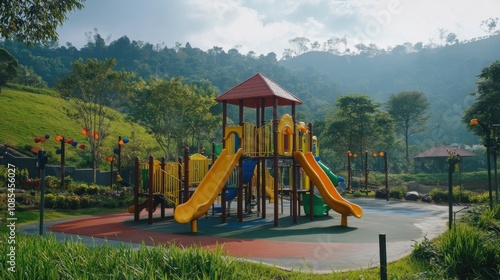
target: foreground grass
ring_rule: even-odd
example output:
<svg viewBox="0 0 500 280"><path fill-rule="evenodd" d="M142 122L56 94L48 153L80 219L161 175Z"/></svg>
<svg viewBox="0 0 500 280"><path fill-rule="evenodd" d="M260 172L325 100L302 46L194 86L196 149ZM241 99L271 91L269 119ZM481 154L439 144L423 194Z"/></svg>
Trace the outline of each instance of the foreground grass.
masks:
<svg viewBox="0 0 500 280"><path fill-rule="evenodd" d="M97 246L88 246L77 240L58 241L53 235L40 236L15 233L15 269L8 270L13 264L9 255L12 249L7 243L9 235L6 231L0 235L0 279L160 279L380 279L379 268L367 269L318 275L307 271L284 271L278 268L250 262L225 255L223 246L211 251L198 247L181 248L173 244L154 247L141 246L137 249L128 245L114 246L106 244ZM492 209L481 207L475 207L473 212L467 215L452 229L433 241L425 239L422 243L415 243L415 249L412 254L388 265L388 279L499 279L500 243L498 237L500 230L500 205ZM93 215L105 213L100 209L85 209L67 213L47 212L48 219L73 217L77 215ZM27 221L39 217L34 213L24 213L20 215Z"/></svg>
<svg viewBox="0 0 500 280"><path fill-rule="evenodd" d="M78 241L68 240L59 243L53 235L48 235L44 237L17 234L16 238L15 267L14 271L7 270L10 266L8 254L8 246L2 246L0 254L0 279L379 279L379 269L370 269L324 275L315 275L311 273L295 271L289 272L277 268L249 262L224 255L223 247L219 247L215 252L204 250L199 247L181 248L172 244L167 246L151 247L142 246L138 250L126 245L115 247L110 245L88 246ZM389 266L388 270L395 272L390 279L409 279L423 268L409 258L405 258L397 263ZM2 240L6 240L6 235L2 233Z"/></svg>
<svg viewBox="0 0 500 280"><path fill-rule="evenodd" d="M43 237L26 235L16 233L16 272L11 272L6 269L10 266L8 262L8 228L3 223L0 229L0 279L135 279L379 279L379 268L374 268L320 275L305 271L286 271L273 267L226 256L222 246L214 252L207 251L197 247L193 247L186 250L173 245L149 248L145 246L135 249L126 245L115 247L110 245L92 246L87 246L78 241L70 240L59 242L50 234ZM415 262L412 258L406 257L388 266L389 279L408 279L426 269L419 262ZM63 212L51 210L45 210L44 215L45 221L118 212L123 212L125 209L113 209L91 208ZM38 211L25 211L16 213L20 226L24 224L36 223L40 220Z"/></svg>

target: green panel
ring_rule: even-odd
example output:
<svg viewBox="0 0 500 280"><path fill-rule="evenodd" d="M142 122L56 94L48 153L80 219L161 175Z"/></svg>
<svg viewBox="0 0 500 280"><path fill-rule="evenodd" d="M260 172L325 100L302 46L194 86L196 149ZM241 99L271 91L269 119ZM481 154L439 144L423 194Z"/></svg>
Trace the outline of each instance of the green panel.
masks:
<svg viewBox="0 0 500 280"><path fill-rule="evenodd" d="M335 187L337 187L339 182L338 176L333 173L329 168L320 161L318 161L319 166L320 166L327 175Z"/></svg>

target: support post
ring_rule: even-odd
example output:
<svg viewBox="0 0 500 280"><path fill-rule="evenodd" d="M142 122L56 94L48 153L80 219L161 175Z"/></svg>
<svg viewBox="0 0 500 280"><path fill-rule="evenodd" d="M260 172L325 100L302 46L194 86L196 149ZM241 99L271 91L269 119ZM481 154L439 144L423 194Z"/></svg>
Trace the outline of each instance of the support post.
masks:
<svg viewBox="0 0 500 280"><path fill-rule="evenodd" d="M148 184L148 192L149 190L148 197L149 202L148 209L149 209L148 214L148 222L149 224L153 224L153 206L154 202L153 191L153 186L154 158L151 154L149 157Z"/></svg>
<svg viewBox="0 0 500 280"><path fill-rule="evenodd" d="M61 142L61 167L60 169L61 173L60 184L62 189L66 189L64 187L64 183L65 165L65 137L62 137Z"/></svg>
<svg viewBox="0 0 500 280"><path fill-rule="evenodd" d="M190 185L189 178L189 160L190 162L189 155L189 149L187 146L184 150L184 203L188 201L190 197L189 190L189 183Z"/></svg>
<svg viewBox="0 0 500 280"><path fill-rule="evenodd" d="M386 234L382 233L380 234L379 235L379 241L380 261L380 279L383 280L387 280L387 262L386 243Z"/></svg>
<svg viewBox="0 0 500 280"><path fill-rule="evenodd" d="M138 200L139 195L140 179L140 168L139 157L136 156L135 159L134 170L135 176L134 181L134 220L135 222L139 221Z"/></svg>
<svg viewBox="0 0 500 280"><path fill-rule="evenodd" d="M384 151L384 165L385 181L386 197L386 201L389 201L389 196L388 179L388 164L387 153L388 152Z"/></svg>
<svg viewBox="0 0 500 280"><path fill-rule="evenodd" d="M279 210L278 187L279 180L278 161L278 105L278 100L275 95L273 102L273 158L274 180L273 194L274 196L274 226L277 227L279 226Z"/></svg>
<svg viewBox="0 0 500 280"><path fill-rule="evenodd" d="M310 195L309 198L310 200L309 205L310 207L309 212L310 220L313 220L314 218L314 192L315 186L310 178L309 179L309 183L310 187L309 191ZM309 136L309 145L308 149L312 152L313 138L313 128L312 123L310 123L308 124Z"/></svg>

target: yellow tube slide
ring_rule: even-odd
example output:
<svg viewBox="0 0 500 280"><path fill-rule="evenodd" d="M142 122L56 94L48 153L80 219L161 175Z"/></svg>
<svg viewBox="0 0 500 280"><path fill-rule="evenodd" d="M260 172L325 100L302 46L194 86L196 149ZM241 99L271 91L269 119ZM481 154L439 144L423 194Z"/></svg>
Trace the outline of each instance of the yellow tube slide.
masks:
<svg viewBox="0 0 500 280"><path fill-rule="evenodd" d="M294 152L294 157L299 163L319 191L323 199L328 206L342 216L341 221L341 226L347 226L347 216L354 216L358 218L361 218L363 214L362 208L356 204L350 202L343 198L337 191L335 187L327 175L318 164L314 156L311 152L303 153L299 151Z"/></svg>
<svg viewBox="0 0 500 280"><path fill-rule="evenodd" d="M239 149L236 154L228 155L227 149L223 149L220 155L196 189L188 201L176 207L174 211L174 217L177 222L182 223L187 223L195 220L204 215L209 209L223 188L233 170L236 166L243 152L243 149Z"/></svg>

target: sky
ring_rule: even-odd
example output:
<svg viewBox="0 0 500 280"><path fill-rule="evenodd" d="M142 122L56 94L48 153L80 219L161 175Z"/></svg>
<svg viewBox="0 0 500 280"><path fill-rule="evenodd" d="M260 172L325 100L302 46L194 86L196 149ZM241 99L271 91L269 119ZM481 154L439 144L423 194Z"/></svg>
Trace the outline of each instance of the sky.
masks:
<svg viewBox="0 0 500 280"><path fill-rule="evenodd" d="M440 44L439 29L454 33L460 41L488 35L486 28L480 23L490 18L500 18L500 1L494 0L306 0L86 0L84 9L71 12L67 15L68 19L58 30L60 46L68 42L79 48L85 45L88 40L86 35L97 29L100 35L111 42L125 35L131 40L147 42L156 45L173 48L177 42L184 46L188 41L191 46L206 51L215 47L222 47L225 52L235 47L242 55L252 51L257 55L266 55L272 51L280 58L284 50L294 48L289 39L304 37L322 44L333 37L341 38L346 37L349 45L353 46L357 43L374 44L381 48L398 45L408 42L414 44L418 42Z"/></svg>

